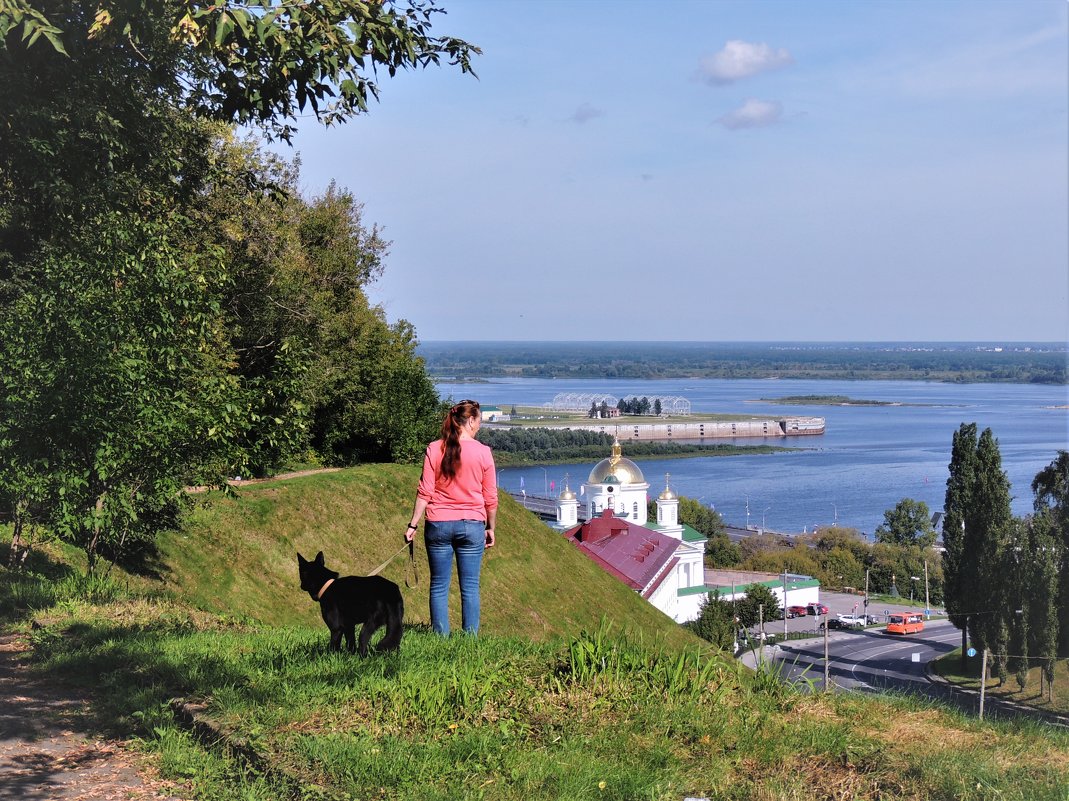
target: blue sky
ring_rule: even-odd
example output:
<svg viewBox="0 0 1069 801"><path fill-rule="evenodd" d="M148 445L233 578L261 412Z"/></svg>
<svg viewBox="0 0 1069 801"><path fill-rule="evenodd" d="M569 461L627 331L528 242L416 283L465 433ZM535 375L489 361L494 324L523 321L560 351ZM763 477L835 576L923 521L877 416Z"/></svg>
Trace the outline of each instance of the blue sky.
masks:
<svg viewBox="0 0 1069 801"><path fill-rule="evenodd" d="M1069 4L1064 0L878 0L825 2L729 0L699 2L439 0L448 13L435 21L435 32L459 36L481 47L476 80L448 67L381 79L381 101L362 117L330 130L305 122L293 148L301 154L303 190L315 195L332 179L351 190L393 243L383 276L370 292L391 318L411 320L423 340L1067 340L1069 334Z"/></svg>

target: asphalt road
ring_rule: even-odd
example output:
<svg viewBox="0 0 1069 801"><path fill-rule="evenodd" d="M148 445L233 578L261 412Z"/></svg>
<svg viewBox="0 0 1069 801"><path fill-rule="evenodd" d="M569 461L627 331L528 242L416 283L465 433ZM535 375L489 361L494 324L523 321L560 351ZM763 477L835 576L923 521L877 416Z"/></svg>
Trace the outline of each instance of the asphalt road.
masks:
<svg viewBox="0 0 1069 801"><path fill-rule="evenodd" d="M934 620L927 623L923 632L904 636L887 634L882 626L859 631L833 630L828 635L828 680L836 691L893 692L914 695L952 705L971 715L979 713L979 695L930 678L927 672L927 664L960 646L962 633L946 620ZM807 684L817 691L824 687L824 637L820 636L809 639L790 641L764 649L764 658L772 660L786 679ZM1037 717L1035 710L987 697L985 701L985 717ZM1065 721L1047 721L1065 727Z"/></svg>

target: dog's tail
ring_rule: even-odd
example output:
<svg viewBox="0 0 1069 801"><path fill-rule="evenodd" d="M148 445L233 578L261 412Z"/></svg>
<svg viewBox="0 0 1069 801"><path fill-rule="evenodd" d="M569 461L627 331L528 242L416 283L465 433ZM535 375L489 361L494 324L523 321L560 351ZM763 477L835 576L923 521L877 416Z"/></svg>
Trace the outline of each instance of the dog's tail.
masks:
<svg viewBox="0 0 1069 801"><path fill-rule="evenodd" d="M396 601L387 605L386 626L386 632L382 639L377 646L377 650L382 652L395 650L399 648L402 636L402 625L404 614L404 605L403 598L398 591Z"/></svg>

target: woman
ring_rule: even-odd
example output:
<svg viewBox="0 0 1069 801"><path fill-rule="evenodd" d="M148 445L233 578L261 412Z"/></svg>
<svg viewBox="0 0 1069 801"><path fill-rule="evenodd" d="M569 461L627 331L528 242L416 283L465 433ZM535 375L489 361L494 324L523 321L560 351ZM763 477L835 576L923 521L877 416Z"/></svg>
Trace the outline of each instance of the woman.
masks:
<svg viewBox="0 0 1069 801"><path fill-rule="evenodd" d="M425 539L431 576L430 589L430 613L433 630L445 636L449 635L448 599L453 558L455 554L461 597L463 631L477 634L480 620L479 582L483 548L494 546L497 505L496 472L490 448L474 439L481 425L480 405L474 400L461 400L449 410L442 423L441 439L431 442L427 448L411 520L404 535L406 541L411 542L426 511Z"/></svg>

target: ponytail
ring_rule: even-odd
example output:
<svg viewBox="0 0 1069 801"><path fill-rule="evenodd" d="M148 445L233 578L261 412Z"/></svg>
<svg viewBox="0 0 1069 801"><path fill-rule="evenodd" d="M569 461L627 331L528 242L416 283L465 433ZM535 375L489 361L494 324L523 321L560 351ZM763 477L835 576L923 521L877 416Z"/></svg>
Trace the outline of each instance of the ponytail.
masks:
<svg viewBox="0 0 1069 801"><path fill-rule="evenodd" d="M441 438L443 442L443 456L440 467L441 474L450 481L455 477L461 461L460 433L467 420L480 414L480 406L478 402L473 400L462 400L450 408L443 420L441 428Z"/></svg>

